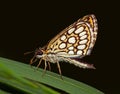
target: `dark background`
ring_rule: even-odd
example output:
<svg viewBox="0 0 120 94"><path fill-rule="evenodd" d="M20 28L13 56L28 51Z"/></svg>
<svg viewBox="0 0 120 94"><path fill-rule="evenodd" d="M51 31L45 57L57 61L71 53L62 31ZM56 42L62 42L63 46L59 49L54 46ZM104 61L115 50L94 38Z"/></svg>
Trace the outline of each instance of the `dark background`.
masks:
<svg viewBox="0 0 120 94"><path fill-rule="evenodd" d="M10 2L12 1L6 2L1 2L1 7L0 16L1 14L0 23L1 23L0 30L0 56L3 57L23 62L29 63L29 60L33 54L31 55L24 56L23 53L29 51L35 50L36 48L44 46L47 42L62 30L71 24L75 21L84 16L90 14L95 14L98 21L99 30L98 31L98 37L96 43L92 52L90 56L85 57L86 61L94 64L97 70L81 69L73 65L66 63L67 62L60 63L61 65L62 74L65 76L72 78L90 85L108 94L114 94L120 92L120 88L118 85L120 79L119 78L119 67L120 63L117 59L119 58L117 54L119 54L118 50L119 42L119 21L120 16L119 13L119 7L115 1L114 2L110 1L108 2L93 0L82 0L74 1L76 0L62 1L53 1L49 0L51 1L29 2ZM52 65L52 71L53 71L58 73L56 65Z"/></svg>

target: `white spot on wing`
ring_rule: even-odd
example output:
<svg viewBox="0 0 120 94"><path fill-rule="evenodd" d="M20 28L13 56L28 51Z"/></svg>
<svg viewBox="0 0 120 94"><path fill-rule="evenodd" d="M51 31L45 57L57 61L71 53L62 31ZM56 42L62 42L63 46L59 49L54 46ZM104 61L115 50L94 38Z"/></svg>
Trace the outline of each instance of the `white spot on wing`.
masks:
<svg viewBox="0 0 120 94"><path fill-rule="evenodd" d="M80 37L86 34L86 31L84 31L79 34Z"/></svg>
<svg viewBox="0 0 120 94"><path fill-rule="evenodd" d="M74 51L69 51L68 54L74 54Z"/></svg>
<svg viewBox="0 0 120 94"><path fill-rule="evenodd" d="M82 27L78 28L75 32L77 34L83 31L84 29L84 27Z"/></svg>
<svg viewBox="0 0 120 94"><path fill-rule="evenodd" d="M84 39L87 38L87 35L85 35L79 38L82 40Z"/></svg>
<svg viewBox="0 0 120 94"><path fill-rule="evenodd" d="M70 37L68 40L69 43L75 43L76 41L75 37Z"/></svg>
<svg viewBox="0 0 120 94"><path fill-rule="evenodd" d="M66 47L66 44L64 43L62 43L58 46L62 49Z"/></svg>
<svg viewBox="0 0 120 94"><path fill-rule="evenodd" d="M87 39L86 39L84 40L83 40L78 43L83 44L87 43Z"/></svg>
<svg viewBox="0 0 120 94"><path fill-rule="evenodd" d="M66 38L66 36L64 34L61 38L61 40L65 40Z"/></svg>
<svg viewBox="0 0 120 94"><path fill-rule="evenodd" d="M83 24L85 22L79 22L75 25Z"/></svg>
<svg viewBox="0 0 120 94"><path fill-rule="evenodd" d="M72 50L75 48L72 46L67 49Z"/></svg>
<svg viewBox="0 0 120 94"><path fill-rule="evenodd" d="M72 29L68 30L68 34L70 34L76 29L74 28L70 28Z"/></svg>
<svg viewBox="0 0 120 94"><path fill-rule="evenodd" d="M82 51L80 49L79 51L78 49L77 54L82 55Z"/></svg>
<svg viewBox="0 0 120 94"><path fill-rule="evenodd" d="M85 47L85 45L80 45L76 48L80 49L84 49Z"/></svg>

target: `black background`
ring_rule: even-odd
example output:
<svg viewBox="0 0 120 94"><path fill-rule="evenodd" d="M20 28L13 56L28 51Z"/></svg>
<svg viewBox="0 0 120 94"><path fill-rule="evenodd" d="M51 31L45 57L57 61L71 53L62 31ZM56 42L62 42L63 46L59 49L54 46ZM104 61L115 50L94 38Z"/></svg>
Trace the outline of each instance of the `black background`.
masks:
<svg viewBox="0 0 120 94"><path fill-rule="evenodd" d="M29 59L31 58L31 55L25 56L22 54L25 52L34 50L38 47L42 47L43 46L52 38L62 30L71 24L75 21L84 16L90 14L95 14L98 21L99 30L98 31L98 37L96 43L92 52L91 55L85 58L86 61L94 64L96 68L96 70L87 70L81 69L77 67L67 63L66 62L60 63L61 65L62 74L65 76L72 78L90 85L108 94L118 94L120 87L118 86L119 80L119 61L117 60L119 55L117 55L119 46L119 21L118 21L120 17L119 12L119 7L115 1L114 2L110 1L108 2L93 0L82 0L74 1L76 0L66 1L53 1L49 0L51 1L29 2L10 2L12 1L6 2L1 2L0 21L1 24L0 29L0 56L19 61L29 63ZM59 72L57 70L56 63L54 66L52 63L52 71L57 72Z"/></svg>

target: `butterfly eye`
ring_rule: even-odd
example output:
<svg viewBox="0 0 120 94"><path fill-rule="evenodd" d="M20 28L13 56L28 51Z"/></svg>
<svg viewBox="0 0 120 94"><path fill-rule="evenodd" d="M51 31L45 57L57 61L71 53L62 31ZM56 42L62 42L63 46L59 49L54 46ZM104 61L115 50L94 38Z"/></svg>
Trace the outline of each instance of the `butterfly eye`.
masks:
<svg viewBox="0 0 120 94"><path fill-rule="evenodd" d="M43 50L42 52L41 48L38 48L37 50L36 48L35 55L42 55L43 54Z"/></svg>

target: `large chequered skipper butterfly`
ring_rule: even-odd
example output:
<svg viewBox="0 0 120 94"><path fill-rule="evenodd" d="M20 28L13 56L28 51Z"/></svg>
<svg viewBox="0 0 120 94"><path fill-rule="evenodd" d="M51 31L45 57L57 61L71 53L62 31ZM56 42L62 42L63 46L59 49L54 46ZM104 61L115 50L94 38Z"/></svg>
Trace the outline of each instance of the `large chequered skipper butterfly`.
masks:
<svg viewBox="0 0 120 94"><path fill-rule="evenodd" d="M40 65L42 60L44 60L45 66L44 70L46 70L48 64L50 70L50 63L57 63L57 66L59 70L60 75L61 75L61 71L59 63L61 61L69 62L70 63L81 68L93 68L95 67L91 64L84 63L80 61L75 59L76 58L80 59L85 56L88 55L90 55L92 49L95 43L97 36L97 32L98 28L97 21L96 17L93 15L87 15L75 22L73 24L66 28L57 35L45 46L41 48L36 49L34 57L30 60L30 64L34 63L37 59L40 59L39 64L36 66L39 67Z"/></svg>

